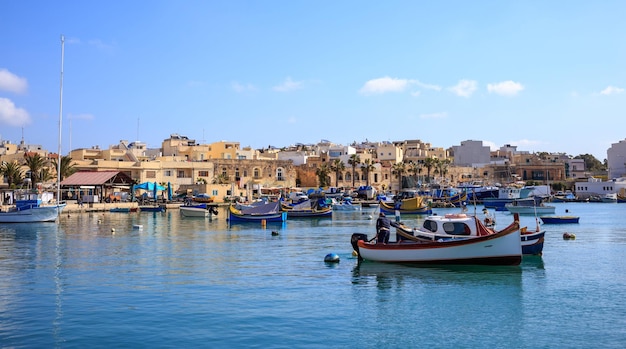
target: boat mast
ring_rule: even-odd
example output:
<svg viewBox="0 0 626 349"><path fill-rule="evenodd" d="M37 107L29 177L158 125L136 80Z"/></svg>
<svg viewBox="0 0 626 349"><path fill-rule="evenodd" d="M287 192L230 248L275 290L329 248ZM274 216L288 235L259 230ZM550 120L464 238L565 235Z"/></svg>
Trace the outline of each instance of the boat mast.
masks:
<svg viewBox="0 0 626 349"><path fill-rule="evenodd" d="M64 37L65 36L61 35L61 60L60 83L60 101L59 116L58 139L58 148L57 171L57 214L60 215L60 209L59 207L61 199L60 178L61 180L61 163L62 157L61 153L62 149L61 143L62 139L62 123L63 101L63 93L64 55Z"/></svg>

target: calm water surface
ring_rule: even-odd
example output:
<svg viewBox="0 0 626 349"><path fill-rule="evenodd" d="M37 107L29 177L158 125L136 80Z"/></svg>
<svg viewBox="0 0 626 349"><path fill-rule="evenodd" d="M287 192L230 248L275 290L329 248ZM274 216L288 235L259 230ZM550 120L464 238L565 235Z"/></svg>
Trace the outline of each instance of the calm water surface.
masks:
<svg viewBox="0 0 626 349"><path fill-rule="evenodd" d="M543 225L547 233L543 257L525 258L520 267L410 267L372 263L358 264L349 242L352 232L374 233L373 209L362 212L335 212L333 219L291 220L282 225L227 225L223 209L215 220L183 218L176 209L163 213L91 213L64 215L59 224L0 224L0 346L18 348L153 347L366 348L429 347L446 348L626 348L626 204L585 203L556 203L558 215L566 211L581 216L580 225ZM329 265L322 260L327 253L338 253L342 262ZM501 227L513 220L509 214L497 212L497 221ZM423 217L407 216L401 219L411 225L419 225ZM522 217L522 223L534 228L535 217ZM576 240L562 240L563 232L576 233Z"/></svg>

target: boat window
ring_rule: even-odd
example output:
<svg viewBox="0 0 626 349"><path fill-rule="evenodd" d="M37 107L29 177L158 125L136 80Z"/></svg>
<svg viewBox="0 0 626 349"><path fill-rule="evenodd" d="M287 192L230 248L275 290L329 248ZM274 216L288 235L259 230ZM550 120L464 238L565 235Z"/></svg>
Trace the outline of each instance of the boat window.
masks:
<svg viewBox="0 0 626 349"><path fill-rule="evenodd" d="M432 220L426 220L423 224L423 228L432 232L436 232L437 230L437 222L436 222Z"/></svg>
<svg viewBox="0 0 626 349"><path fill-rule="evenodd" d="M450 235L470 235L471 231L469 227L464 223L458 222L447 222L443 224L443 228L446 233Z"/></svg>

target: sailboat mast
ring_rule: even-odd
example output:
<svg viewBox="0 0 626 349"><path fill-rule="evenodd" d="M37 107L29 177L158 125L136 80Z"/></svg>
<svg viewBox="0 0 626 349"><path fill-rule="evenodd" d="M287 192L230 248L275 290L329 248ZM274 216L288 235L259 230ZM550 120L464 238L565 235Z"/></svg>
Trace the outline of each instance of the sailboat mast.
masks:
<svg viewBox="0 0 626 349"><path fill-rule="evenodd" d="M62 148L62 124L63 102L63 85L64 63L64 37L65 36L61 35L61 60L60 83L60 101L59 116L58 139L58 147L57 170L57 200L56 198L57 206L57 213L60 214L59 206L61 201L61 190L60 186L61 178L61 164L62 154L61 156Z"/></svg>

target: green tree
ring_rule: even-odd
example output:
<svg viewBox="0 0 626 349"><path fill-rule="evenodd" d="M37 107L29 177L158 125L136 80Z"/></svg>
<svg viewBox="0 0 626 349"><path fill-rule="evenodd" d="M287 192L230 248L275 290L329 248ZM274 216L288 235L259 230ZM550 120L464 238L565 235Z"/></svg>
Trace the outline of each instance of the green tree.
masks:
<svg viewBox="0 0 626 349"><path fill-rule="evenodd" d="M26 153L24 159L25 157L26 166L29 167L31 174L32 185L41 182L40 172L43 168L47 166L47 160L38 153Z"/></svg>
<svg viewBox="0 0 626 349"><path fill-rule="evenodd" d="M330 185L330 179L329 174L331 170L327 163L326 165L326 162L316 169L316 174L318 178L320 188L321 187L325 187Z"/></svg>
<svg viewBox="0 0 626 349"><path fill-rule="evenodd" d="M419 182L419 175L421 174L422 170L422 164L411 161L407 164L407 169L408 173L415 177L415 183Z"/></svg>
<svg viewBox="0 0 626 349"><path fill-rule="evenodd" d="M349 159L348 162L349 164L352 168L352 186L354 189L355 185L355 170L357 166L361 163L361 160L358 154L352 154Z"/></svg>
<svg viewBox="0 0 626 349"><path fill-rule="evenodd" d="M23 166L16 161L10 162L3 162L0 168L0 174L5 177L9 188L15 188L16 185L23 182L24 176L21 167Z"/></svg>
<svg viewBox="0 0 626 349"><path fill-rule="evenodd" d="M61 157L60 170L60 180L62 180L70 176L71 175L76 172L75 164L71 161L73 161L71 157L69 156L63 156ZM52 163L55 170L59 169L57 159L52 159Z"/></svg>
<svg viewBox="0 0 626 349"><path fill-rule="evenodd" d="M54 173L50 167L43 167L39 172L38 177L40 181L40 182L44 183L52 180L56 178L54 174Z"/></svg>
<svg viewBox="0 0 626 349"><path fill-rule="evenodd" d="M605 171L607 170L607 166L601 162L591 154L582 154L577 156L576 155L575 159L584 159L585 166L586 170L593 172L601 171Z"/></svg>
<svg viewBox="0 0 626 349"><path fill-rule="evenodd" d="M392 167L392 173L396 175L398 177L399 183L398 191L402 190L402 181L403 175L407 172L405 163L403 162L397 162L399 163L395 163Z"/></svg>
<svg viewBox="0 0 626 349"><path fill-rule="evenodd" d="M426 167L427 171L427 182L430 183L431 181L431 173L432 169L436 166L436 159L434 158L429 158L431 157L424 159L424 167Z"/></svg>
<svg viewBox="0 0 626 349"><path fill-rule="evenodd" d="M366 185L369 186L369 174L374 170L374 166L371 160L372 159L366 159L362 165L361 164L361 168L365 177L366 181Z"/></svg>
<svg viewBox="0 0 626 349"><path fill-rule="evenodd" d="M448 172L449 164L451 163L450 159L442 159L438 161L437 166L438 169L441 176L445 178L445 177Z"/></svg>
<svg viewBox="0 0 626 349"><path fill-rule="evenodd" d="M226 173L222 173L218 175L213 179L212 184L228 184L229 182L229 178L227 174Z"/></svg>
<svg viewBox="0 0 626 349"><path fill-rule="evenodd" d="M331 165L330 166L330 170L334 172L335 173L336 181L336 186L339 187L338 182L340 175L341 172L345 170L345 165L341 159L334 159Z"/></svg>

